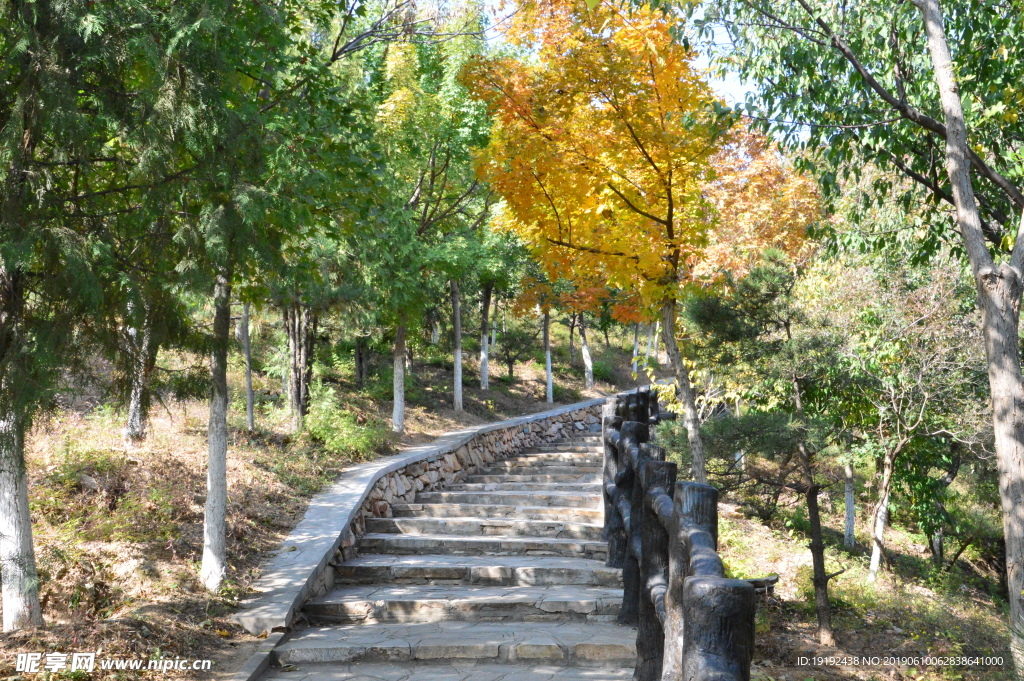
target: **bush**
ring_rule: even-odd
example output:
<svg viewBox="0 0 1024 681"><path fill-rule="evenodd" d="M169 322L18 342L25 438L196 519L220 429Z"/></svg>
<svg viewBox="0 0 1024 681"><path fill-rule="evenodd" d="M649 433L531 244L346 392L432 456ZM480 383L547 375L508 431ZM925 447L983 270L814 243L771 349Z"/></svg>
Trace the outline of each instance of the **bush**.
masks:
<svg viewBox="0 0 1024 681"><path fill-rule="evenodd" d="M354 415L340 407L334 389L316 381L311 387L309 410L304 422L305 429L313 439L321 443L324 449L330 453L348 456L356 460L368 460L379 452L387 449L390 444L391 434L383 423L375 422L359 423Z"/></svg>
<svg viewBox="0 0 1024 681"><path fill-rule="evenodd" d="M661 422L655 427L652 440L656 444L666 449L666 459L678 464L681 474L685 471L688 476L691 466L691 461L687 431L681 419Z"/></svg>
<svg viewBox="0 0 1024 681"><path fill-rule="evenodd" d="M805 564L797 567L795 579L797 593L799 600L810 609L815 606L816 600L813 578L813 566Z"/></svg>
<svg viewBox="0 0 1024 681"><path fill-rule="evenodd" d="M593 375L595 379L609 383L614 383L615 379L615 373L611 363L605 360L596 360L593 364Z"/></svg>
<svg viewBox="0 0 1024 681"><path fill-rule="evenodd" d="M553 383L553 397L555 401L569 403L578 402L583 400L581 393L577 390L561 386L556 383Z"/></svg>

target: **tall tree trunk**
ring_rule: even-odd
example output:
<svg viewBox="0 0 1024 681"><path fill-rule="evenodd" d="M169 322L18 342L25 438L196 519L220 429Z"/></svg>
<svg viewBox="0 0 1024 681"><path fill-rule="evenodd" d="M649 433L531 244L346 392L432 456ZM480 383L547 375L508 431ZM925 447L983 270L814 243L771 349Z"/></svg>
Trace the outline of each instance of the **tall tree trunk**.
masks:
<svg viewBox="0 0 1024 681"><path fill-rule="evenodd" d="M971 181L966 124L938 0L914 0L922 14L946 126L946 166L956 207L957 225L972 267L981 308L993 413L995 444L1006 548L1007 582L1010 604L1011 651L1019 678L1024 678L1024 388L1019 351L1019 311L1022 287L1022 264L1024 257L1024 215L1009 262L996 264L987 250Z"/></svg>
<svg viewBox="0 0 1024 681"><path fill-rule="evenodd" d="M154 313L148 301L144 301L138 311L135 303L129 303L128 312L129 322L123 329L122 349L129 386L128 413L123 436L126 447L131 448L144 441L147 435L148 419L152 396L150 388L152 375L155 368L158 349L158 345L153 338ZM141 314L135 315L135 311Z"/></svg>
<svg viewBox="0 0 1024 681"><path fill-rule="evenodd" d="M570 366L575 364L575 356L574 333L576 325L576 313L571 313L569 320L569 360Z"/></svg>
<svg viewBox="0 0 1024 681"><path fill-rule="evenodd" d="M0 582L2 586L3 632L44 625L38 595L39 588L33 544L24 454L24 436L28 423L24 389L30 377L25 364L32 361L24 329L26 309L26 274L20 269L10 269L4 258L0 258ZM17 151L5 160L5 184L0 190L1 203L6 210L0 217L2 227L31 228L24 224L24 207L31 201L27 165L34 152L38 120L36 113L36 91L41 73L23 78L20 88L24 105L15 120L23 125L9 130L21 139ZM25 49L18 58L23 73L32 74L30 50Z"/></svg>
<svg viewBox="0 0 1024 681"><path fill-rule="evenodd" d="M152 320L149 309L144 305L138 326L129 326L125 329L124 350L127 359L130 387L128 413L123 436L126 447L134 447L144 441L147 435L148 417L151 400L150 384L156 356L156 349L152 340Z"/></svg>
<svg viewBox="0 0 1024 681"><path fill-rule="evenodd" d="M822 645L835 646L835 641L831 623L831 610L828 595L828 583L832 576L826 574L825 549L822 532L819 504L820 485L815 483L812 456L803 441L796 446L804 479L804 490L811 536L809 547L812 556L813 584L814 589L819 641ZM792 376L792 387L796 415L801 419L804 415L801 386L795 371ZM790 329L787 323L786 332L788 340L792 342Z"/></svg>
<svg viewBox="0 0 1024 681"><path fill-rule="evenodd" d="M550 331L550 311L545 311L543 315L543 337L545 357L546 391L546 403L553 403L553 378L551 354Z"/></svg>
<svg viewBox="0 0 1024 681"><path fill-rule="evenodd" d="M651 325L651 329L645 354L645 361L650 359L653 350L655 362L656 364L660 364L658 346L661 330L661 324L660 320ZM669 359L671 363L671 355Z"/></svg>
<svg viewBox="0 0 1024 681"><path fill-rule="evenodd" d="M955 479L962 463L961 444L955 440L951 440L950 445L951 463L943 477L937 481L938 488L936 505L942 519L937 526L926 527L934 567L941 570L944 566L944 522L949 518L944 501L947 489Z"/></svg>
<svg viewBox="0 0 1024 681"><path fill-rule="evenodd" d="M638 365L639 343L639 323L634 323L634 338L632 356L632 371L635 375L637 373Z"/></svg>
<svg viewBox="0 0 1024 681"><path fill-rule="evenodd" d="M851 463L846 463L844 467L845 514L844 545L848 548L853 548L855 545L855 482L854 473Z"/></svg>
<svg viewBox="0 0 1024 681"><path fill-rule="evenodd" d="M688 370L683 362L675 337L676 303L675 299L668 299L662 304L663 338L667 353L674 372L684 410L684 420L691 456L694 480L707 485L706 461L705 452L701 435L699 416L695 401L696 397L690 381Z"/></svg>
<svg viewBox="0 0 1024 681"><path fill-rule="evenodd" d="M454 279L450 282L453 313L453 341L454 345L453 382L453 406L455 411L459 412L463 411L462 360L462 328L460 294L458 283Z"/></svg>
<svg viewBox="0 0 1024 681"><path fill-rule="evenodd" d="M831 624L831 613L828 595L828 582L830 578L827 574L825 563L825 548L823 540L818 498L820 487L812 482L806 490L805 497L808 509L808 514L811 536L811 542L809 546L812 556L813 579L818 627L819 642L823 645L835 645L834 635Z"/></svg>
<svg viewBox="0 0 1024 681"><path fill-rule="evenodd" d="M481 390L489 390L488 362L489 360L489 315L492 289L494 284L485 285L482 293L481 310L481 325L480 336L481 340L480 355L480 368Z"/></svg>
<svg viewBox="0 0 1024 681"><path fill-rule="evenodd" d="M406 329L404 320L400 320L396 329L396 335L393 356L393 399L392 430L397 433L403 433L405 422L405 378L404 374L405 364Z"/></svg>
<svg viewBox="0 0 1024 681"><path fill-rule="evenodd" d="M304 418L308 411L309 399L309 386L311 381L314 346L318 317L310 308L300 303L293 303L282 308L284 324L289 344L289 399L293 420L293 431L301 432Z"/></svg>
<svg viewBox="0 0 1024 681"><path fill-rule="evenodd" d="M933 566L937 569L941 569L944 564L944 539L943 528L939 526L929 537L929 546L931 551Z"/></svg>
<svg viewBox="0 0 1024 681"><path fill-rule="evenodd" d="M231 274L229 269L220 269L216 275L214 291L214 316L211 361L211 392L208 435L207 497L205 507L204 530L204 544L200 576L202 582L209 591L217 592L227 572L226 547L226 514L227 496L226 463L228 431L227 426L228 391L226 372L227 368L230 326Z"/></svg>
<svg viewBox="0 0 1024 681"><path fill-rule="evenodd" d="M883 460L883 470L880 485L879 498L873 513L872 524L872 550L869 568L869 580L874 581L877 577L884 555L884 534L888 519L888 511L895 460L895 455L893 451L887 450Z"/></svg>
<svg viewBox="0 0 1024 681"><path fill-rule="evenodd" d="M494 309L493 318L495 322L491 324L491 336L490 345L493 346L497 344L498 340L498 326L497 321L499 309L499 304L496 299L494 302ZM503 324L502 329L503 333L505 329Z"/></svg>
<svg viewBox="0 0 1024 681"><path fill-rule="evenodd" d="M586 324L584 314L580 312L579 320L579 324L581 347L581 352L584 363L585 379L585 388L590 389L594 387L593 364L586 333Z"/></svg>
<svg viewBox="0 0 1024 681"><path fill-rule="evenodd" d="M243 307L243 311L240 329L241 331L245 365L246 405L246 417L247 429L250 433L254 431L254 394L252 380L252 367L250 333L250 308L249 303L245 303Z"/></svg>
<svg viewBox="0 0 1024 681"><path fill-rule="evenodd" d="M3 631L7 632L27 627L43 626L43 622L38 593L39 586L34 553L24 454L24 434L26 425L23 411L16 404L15 388L9 376L0 376L0 580L2 587ZM16 333L6 310L0 310L0 318L8 328L0 330L0 357L16 349L2 336L12 336ZM0 264L0 275L4 270Z"/></svg>
<svg viewBox="0 0 1024 681"><path fill-rule="evenodd" d="M354 357L355 371L355 379L358 386L363 386L369 374L370 354L367 341L367 337L362 335L357 335L355 339Z"/></svg>

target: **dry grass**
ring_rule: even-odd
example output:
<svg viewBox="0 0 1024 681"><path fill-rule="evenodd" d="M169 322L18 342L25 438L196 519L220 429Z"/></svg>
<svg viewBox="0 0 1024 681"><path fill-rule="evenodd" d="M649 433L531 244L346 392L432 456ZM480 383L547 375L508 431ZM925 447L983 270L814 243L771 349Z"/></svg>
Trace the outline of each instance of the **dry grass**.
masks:
<svg viewBox="0 0 1024 681"><path fill-rule="evenodd" d="M863 544L849 552L830 545L825 552L829 573L845 568L845 572L830 583L836 646L830 647L818 644L811 578L811 557L803 533L782 526L771 528L739 515L730 504L724 506L734 510L720 521L720 548L729 570L737 577L756 577L775 573L781 577L774 597L759 603L754 678L763 681L797 681L833 679L924 680L955 679L994 681L1011 678L1012 661L1009 654L1004 605L973 584L930 584L914 576L886 571L873 584L867 580L867 553ZM845 668L797 666L798 657L951 656L969 654L1002 655L1007 669L930 668L849 666ZM891 550L924 554L925 546L895 526L886 533ZM841 527L839 514L828 517L829 524Z"/></svg>

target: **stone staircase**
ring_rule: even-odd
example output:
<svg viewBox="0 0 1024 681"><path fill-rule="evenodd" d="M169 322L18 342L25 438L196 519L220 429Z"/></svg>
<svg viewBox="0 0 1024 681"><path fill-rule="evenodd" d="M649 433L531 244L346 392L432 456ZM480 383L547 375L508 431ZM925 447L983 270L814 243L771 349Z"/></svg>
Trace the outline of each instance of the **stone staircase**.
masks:
<svg viewBox="0 0 1024 681"><path fill-rule="evenodd" d="M276 681L425 681L457 680L488 681L614 681L631 678L635 662L635 630L615 623L622 595L620 570L605 567L606 546L601 539L601 449L599 436L589 434L527 450L514 458L491 464L442 491L419 492L415 503L393 506L394 517L368 519L357 557L335 567L335 590L304 605L308 627L295 632L275 650L276 664L264 678Z"/></svg>

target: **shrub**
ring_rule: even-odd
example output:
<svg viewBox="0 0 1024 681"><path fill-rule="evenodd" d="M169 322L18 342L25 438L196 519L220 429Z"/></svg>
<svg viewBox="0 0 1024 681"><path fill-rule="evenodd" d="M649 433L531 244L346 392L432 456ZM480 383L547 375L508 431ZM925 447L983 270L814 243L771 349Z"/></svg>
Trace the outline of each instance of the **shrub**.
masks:
<svg viewBox="0 0 1024 681"><path fill-rule="evenodd" d="M614 383L615 379L615 373L611 363L605 360L596 360L593 364L593 375L595 379L609 383Z"/></svg>
<svg viewBox="0 0 1024 681"><path fill-rule="evenodd" d="M553 383L553 397L555 401L569 403L578 402L584 400L581 394L578 390L564 387L556 383Z"/></svg>
<svg viewBox="0 0 1024 681"><path fill-rule="evenodd" d="M305 430L330 453L349 456L356 460L367 460L388 447L392 436L384 424L376 421L360 424L352 413L341 408L334 389L316 381L311 387L309 410L304 422Z"/></svg>

